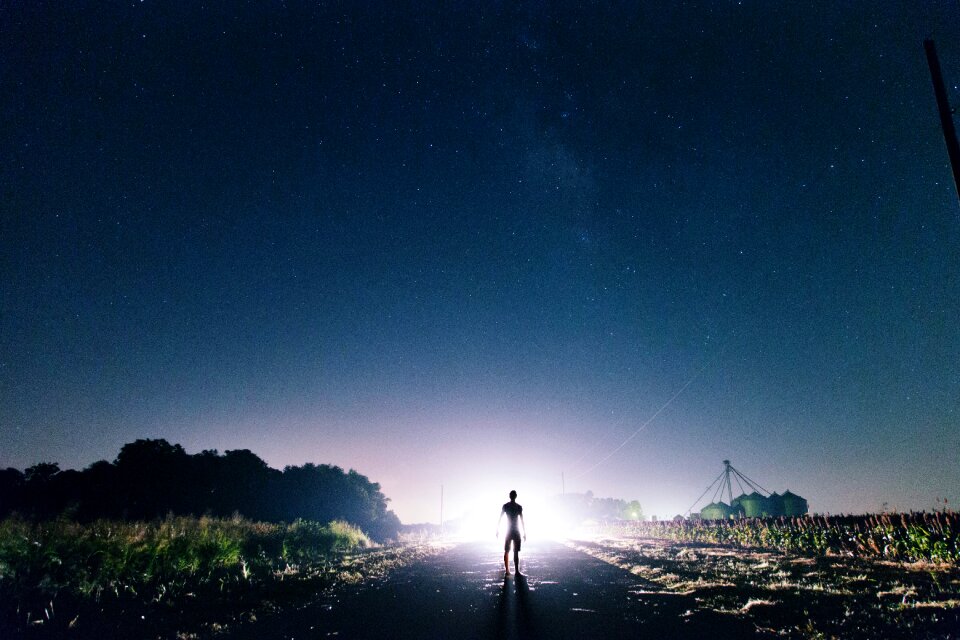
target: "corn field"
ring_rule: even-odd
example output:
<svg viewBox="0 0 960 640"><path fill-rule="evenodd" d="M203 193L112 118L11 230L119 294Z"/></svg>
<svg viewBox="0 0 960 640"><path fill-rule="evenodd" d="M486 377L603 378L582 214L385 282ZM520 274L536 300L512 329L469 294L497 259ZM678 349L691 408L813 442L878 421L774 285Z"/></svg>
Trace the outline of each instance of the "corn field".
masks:
<svg viewBox="0 0 960 640"><path fill-rule="evenodd" d="M741 547L776 549L790 554L817 556L837 555L908 562L921 561L957 564L960 560L960 514L954 511L891 513L855 516L814 516L698 521L669 521L610 524L600 526L600 532L640 537L647 537L689 542L729 544Z"/></svg>

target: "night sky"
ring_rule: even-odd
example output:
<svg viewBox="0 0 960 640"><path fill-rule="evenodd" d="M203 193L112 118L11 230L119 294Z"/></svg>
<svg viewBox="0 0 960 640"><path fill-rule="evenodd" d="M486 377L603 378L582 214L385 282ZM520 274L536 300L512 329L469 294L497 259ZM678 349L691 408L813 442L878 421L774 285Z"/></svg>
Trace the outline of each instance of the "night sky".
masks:
<svg viewBox="0 0 960 640"><path fill-rule="evenodd" d="M310 461L354 468L381 484L403 522L437 520L441 483L451 517L482 498L493 522L511 487L529 500L565 489L639 500L648 514L682 513L720 471L724 457L769 490L799 492L817 512L934 508L938 497L960 502L960 216L921 39L935 37L954 106L960 98L960 10L954 2L463 2L425 11L423 3L144 2L3 3L0 23L0 468L49 461L80 469L137 438L166 438L191 450L249 448L276 467Z"/></svg>

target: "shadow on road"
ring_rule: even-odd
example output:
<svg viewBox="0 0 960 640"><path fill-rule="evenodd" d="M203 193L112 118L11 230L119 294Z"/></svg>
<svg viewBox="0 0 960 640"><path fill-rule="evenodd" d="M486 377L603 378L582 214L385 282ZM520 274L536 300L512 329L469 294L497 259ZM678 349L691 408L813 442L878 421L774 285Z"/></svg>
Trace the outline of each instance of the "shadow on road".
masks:
<svg viewBox="0 0 960 640"><path fill-rule="evenodd" d="M520 639L548 638L552 640L602 638L606 640L634 640L638 637L689 638L757 638L754 628L726 615L689 617L689 610L697 608L692 596L654 591L656 585L592 557L555 543L532 544L525 558L526 576L504 576L498 549L482 544L465 544L440 554L429 562L402 568L380 580L341 589L300 610L285 610L232 630L229 637L253 640L297 640L318 638L447 640Z"/></svg>
<svg viewBox="0 0 960 640"><path fill-rule="evenodd" d="M497 638L534 638L538 637L537 629L534 620L530 595L530 589L526 576L505 576L498 599L496 633Z"/></svg>

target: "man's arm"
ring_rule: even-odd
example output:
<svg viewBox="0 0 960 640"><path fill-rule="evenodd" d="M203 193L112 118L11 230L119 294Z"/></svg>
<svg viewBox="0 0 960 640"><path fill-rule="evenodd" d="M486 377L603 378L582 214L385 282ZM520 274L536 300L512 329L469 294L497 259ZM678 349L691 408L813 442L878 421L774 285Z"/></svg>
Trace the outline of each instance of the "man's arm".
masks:
<svg viewBox="0 0 960 640"><path fill-rule="evenodd" d="M523 537L524 541L526 541L527 533L526 535L525 521L522 512L519 514L519 518L522 525L523 531ZM499 523L498 526L499 528Z"/></svg>
<svg viewBox="0 0 960 640"><path fill-rule="evenodd" d="M504 510L502 508L500 515L498 519L496 531L495 536L497 539L499 536L499 528L504 514Z"/></svg>

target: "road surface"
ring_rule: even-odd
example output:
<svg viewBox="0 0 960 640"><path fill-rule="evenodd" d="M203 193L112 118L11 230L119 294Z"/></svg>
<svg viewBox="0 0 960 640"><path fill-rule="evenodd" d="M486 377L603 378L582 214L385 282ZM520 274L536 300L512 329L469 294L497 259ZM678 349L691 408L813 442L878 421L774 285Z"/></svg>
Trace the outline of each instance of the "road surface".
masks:
<svg viewBox="0 0 960 640"><path fill-rule="evenodd" d="M608 640L623 638L731 638L756 637L754 626L731 615L687 612L696 609L692 597L668 592L658 585L558 543L524 544L520 567L527 577L504 576L501 548L492 537L490 543L463 544L437 555L432 563L404 567L377 583L339 589L336 595L299 611L285 612L240 629L235 637L265 639L354 638L469 639L478 638L601 638Z"/></svg>

